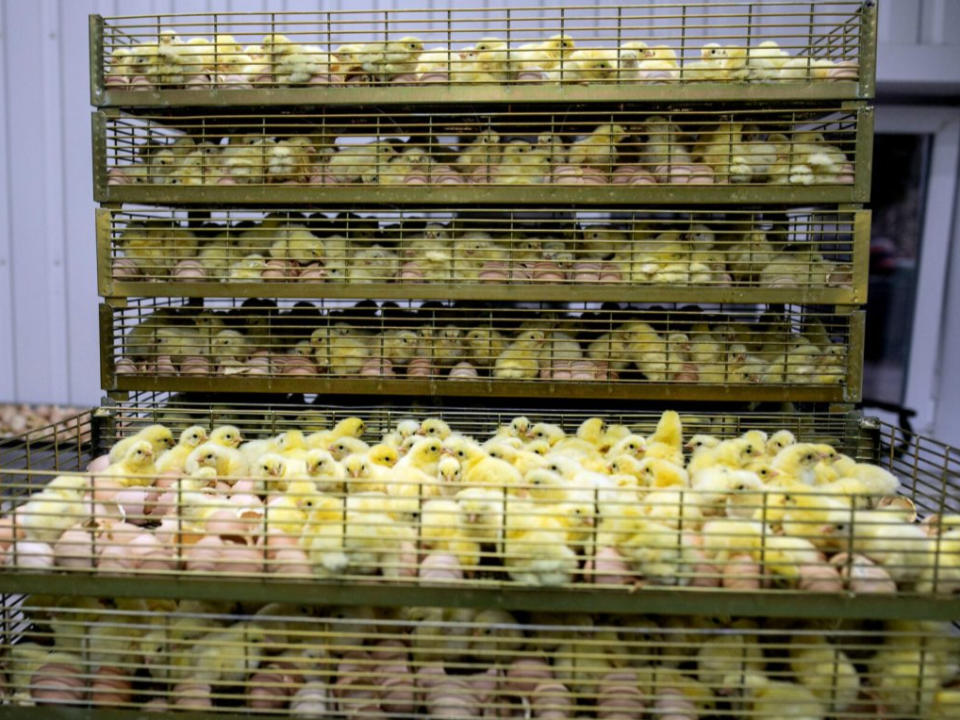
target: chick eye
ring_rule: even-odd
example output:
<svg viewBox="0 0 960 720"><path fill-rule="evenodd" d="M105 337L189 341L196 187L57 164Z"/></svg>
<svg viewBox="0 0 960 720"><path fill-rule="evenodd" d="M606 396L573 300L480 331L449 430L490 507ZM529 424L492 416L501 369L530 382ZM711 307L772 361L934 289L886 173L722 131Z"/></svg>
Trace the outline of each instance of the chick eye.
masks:
<svg viewBox="0 0 960 720"><path fill-rule="evenodd" d="M464 457L465 455L464 451L461 450L457 453L459 457Z"/></svg>
<svg viewBox="0 0 960 720"><path fill-rule="evenodd" d="M427 432L432 435L433 434L435 434L435 429L433 428L429 428Z"/></svg>
<svg viewBox="0 0 960 720"><path fill-rule="evenodd" d="M749 455L753 454L753 452L752 448L748 447L744 450L745 454Z"/></svg>
<svg viewBox="0 0 960 720"><path fill-rule="evenodd" d="M811 460L813 459L813 455L811 454L807 454L805 457L806 460Z"/></svg>

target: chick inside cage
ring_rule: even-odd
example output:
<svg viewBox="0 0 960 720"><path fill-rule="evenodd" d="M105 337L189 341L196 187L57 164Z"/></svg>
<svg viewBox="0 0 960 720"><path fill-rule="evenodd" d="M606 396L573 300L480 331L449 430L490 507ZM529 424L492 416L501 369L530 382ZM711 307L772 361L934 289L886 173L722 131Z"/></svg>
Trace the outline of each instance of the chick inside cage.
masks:
<svg viewBox="0 0 960 720"><path fill-rule="evenodd" d="M312 13L202 13L185 16L148 15L99 19L95 27L98 46L97 77L108 90L239 89L306 86L539 84L666 84L677 88L688 83L759 83L855 81L865 74L862 37L873 34L873 3L841 2L826 6L809 3L697 4L664 7L653 4L587 7L559 6L432 10L389 10L367 13L348 11Z"/></svg>
<svg viewBox="0 0 960 720"><path fill-rule="evenodd" d="M710 210L590 208L586 210L537 210L518 208L482 208L390 209L358 207L349 212L306 212L294 209L196 209L185 211L129 208L101 211L98 223L98 251L107 295L156 295L174 283L192 296L216 294L215 283L230 283L231 291L256 292L266 282L277 294L344 293L357 284L368 284L383 297L427 292L439 298L510 296L514 299L568 299L578 286L594 300L626 299L660 288L664 295L684 289L713 291L717 297L748 297L770 290L783 296L857 298L862 291L862 279L855 276L859 256L865 249L869 213L821 208L799 208L720 211Z"/></svg>

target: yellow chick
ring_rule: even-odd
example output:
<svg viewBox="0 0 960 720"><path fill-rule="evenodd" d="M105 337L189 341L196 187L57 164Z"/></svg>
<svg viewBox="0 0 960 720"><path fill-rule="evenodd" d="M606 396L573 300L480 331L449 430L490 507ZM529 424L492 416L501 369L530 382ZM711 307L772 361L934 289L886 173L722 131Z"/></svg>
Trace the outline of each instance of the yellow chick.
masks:
<svg viewBox="0 0 960 720"><path fill-rule="evenodd" d="M530 430L530 436L535 441L544 441L551 447L555 446L557 443L565 438L566 434L560 426L547 423L536 423Z"/></svg>
<svg viewBox="0 0 960 720"><path fill-rule="evenodd" d="M475 487L510 487L518 485L522 482L522 477L519 471L510 463L497 457L493 457L484 452L478 445L461 437L453 436L446 439L443 444L443 450L459 461L462 467L462 478L465 485Z"/></svg>
<svg viewBox="0 0 960 720"><path fill-rule="evenodd" d="M538 377L540 370L539 358L543 345L546 340L546 333L541 330L526 330L518 335L516 339L497 357L494 366L494 376L499 379L512 380L529 380Z"/></svg>
<svg viewBox="0 0 960 720"><path fill-rule="evenodd" d="M810 691L828 710L829 714L836 715L845 711L856 702L860 689L860 677L855 667L844 652L820 637L797 635L792 638L790 650L790 667L798 681Z"/></svg>
<svg viewBox="0 0 960 720"><path fill-rule="evenodd" d="M300 544L310 560L315 574L321 577L328 577L344 572L350 563L344 551L344 504L342 499L328 495L320 494L314 498L307 512L307 516L300 539Z"/></svg>
<svg viewBox="0 0 960 720"><path fill-rule="evenodd" d="M423 421L415 434L430 438L435 438L442 441L451 435L452 431L449 425L444 421L438 418L428 418Z"/></svg>
<svg viewBox="0 0 960 720"><path fill-rule="evenodd" d="M346 506L344 546L351 570L366 574L381 572L384 577L398 577L406 568L401 563L405 545L410 546L415 542L416 532L405 523L397 521L388 511L388 507L396 505L396 501L372 492L348 496Z"/></svg>
<svg viewBox="0 0 960 720"><path fill-rule="evenodd" d="M185 470L189 473L193 473L198 468L204 466L214 467L221 478L241 478L249 475L249 465L243 453L235 449L215 444L211 442L207 442L200 445L191 452L185 464Z"/></svg>
<svg viewBox="0 0 960 720"><path fill-rule="evenodd" d="M690 479L684 468L669 461L654 457L649 457L640 461L640 475L638 479L648 488L661 488L676 487L685 488L690 486Z"/></svg>
<svg viewBox="0 0 960 720"><path fill-rule="evenodd" d="M325 492L338 492L342 491L347 472L341 463L337 462L329 452L322 449L316 448L307 450L303 458L306 474L315 484L318 490Z"/></svg>
<svg viewBox="0 0 960 720"><path fill-rule="evenodd" d="M525 44L516 49L510 50L510 66L513 72L530 71L545 71L552 70L559 66L575 49L575 41L571 36L564 34L556 34L543 41Z"/></svg>
<svg viewBox="0 0 960 720"><path fill-rule="evenodd" d="M154 454L158 456L161 452L173 448L176 444L171 431L163 425L156 424L145 427L132 436L121 440L112 447L109 454L110 462L115 463L121 461L126 455L129 448L136 443L142 440L148 441Z"/></svg>
<svg viewBox="0 0 960 720"><path fill-rule="evenodd" d="M480 544L469 538L469 533L461 526L462 510L459 503L452 499L432 499L424 503L420 511L420 523L421 527L420 544L425 551L434 551L452 554L456 556L462 570L469 571L476 569L480 558Z"/></svg>
<svg viewBox="0 0 960 720"><path fill-rule="evenodd" d="M16 519L17 525L28 540L54 544L65 530L81 521L89 515L90 508L83 500L88 478L76 477L73 488L62 485L49 486L37 493L33 493L27 501L16 510ZM127 453L133 454L138 446L133 446Z"/></svg>
<svg viewBox="0 0 960 720"><path fill-rule="evenodd" d="M189 427L182 431L177 445L161 453L156 463L156 469L158 473L183 471L187 458L192 450L206 441L208 437L205 428L195 425Z"/></svg>
<svg viewBox="0 0 960 720"><path fill-rule="evenodd" d="M627 136L625 128L617 124L603 124L598 126L588 135L572 143L567 159L568 164L594 168L607 172L611 172L617 161L617 151L616 146L624 140Z"/></svg>
<svg viewBox="0 0 960 720"><path fill-rule="evenodd" d="M129 445L123 459L110 465L102 474L114 479L125 487L132 487L136 486L145 487L152 485L156 471L154 463L154 448L149 440L141 440Z"/></svg>
<svg viewBox="0 0 960 720"><path fill-rule="evenodd" d="M283 456L275 453L266 453L259 458L251 468L251 474L257 480L256 487L258 492L262 494L271 494L284 491L287 485L284 479L287 471L287 464Z"/></svg>
<svg viewBox="0 0 960 720"><path fill-rule="evenodd" d="M747 66L747 50L741 47L733 46L721 46L716 43L708 43L701 50L701 60L684 64L682 71L682 77L692 81L743 81L748 77L749 73Z"/></svg>
<svg viewBox="0 0 960 720"><path fill-rule="evenodd" d="M756 635L749 633L730 634L706 638L697 652L697 677L699 681L711 687L716 691L726 691L740 687L740 682L729 684L728 674L746 672L762 672L765 665L764 655Z"/></svg>
<svg viewBox="0 0 960 720"><path fill-rule="evenodd" d="M578 565L577 554L566 544L567 532L558 517L533 513L533 504L523 501L511 501L506 507L505 537L503 547L505 568L513 580L522 584L541 586L554 586L569 583Z"/></svg>
<svg viewBox="0 0 960 720"><path fill-rule="evenodd" d="M665 411L658 422L655 432L647 440L644 457L660 458L671 462L678 466L683 467L684 463L683 453L682 424L679 414L674 411Z"/></svg>
<svg viewBox="0 0 960 720"><path fill-rule="evenodd" d="M768 439L766 447L766 455L771 458L775 457L778 453L786 448L796 444L796 438L793 433L787 430L781 430L772 434Z"/></svg>
<svg viewBox="0 0 960 720"><path fill-rule="evenodd" d="M827 713L824 706L811 691L802 685L770 680L758 670L748 672L734 672L724 677L723 686L730 688L742 688L743 700L745 711L752 718L795 720L824 720Z"/></svg>
<svg viewBox="0 0 960 720"><path fill-rule="evenodd" d="M774 458L771 465L780 475L800 481L808 485L813 485L815 481L815 467L823 457L815 445L808 443L798 443L782 449Z"/></svg>
<svg viewBox="0 0 960 720"><path fill-rule="evenodd" d="M368 444L363 441L353 437L347 436L338 438L334 441L326 448L331 454L335 460L341 461L351 454L361 454L366 455L370 448Z"/></svg>
<svg viewBox="0 0 960 720"><path fill-rule="evenodd" d="M454 497L460 506L461 516L461 523L465 536L480 543L489 544L500 543L503 525L504 505L504 495L502 491L493 488L473 487L468 487L458 491Z"/></svg>
<svg viewBox="0 0 960 720"><path fill-rule="evenodd" d="M548 79L557 82L599 83L615 81L618 77L619 71L619 52L617 48L594 47L577 49L573 51L565 61L559 67L548 73Z"/></svg>
<svg viewBox="0 0 960 720"><path fill-rule="evenodd" d="M365 453L354 453L345 457L342 462L345 474L346 489L350 493L386 493L386 487L393 477L390 469L373 463L367 458Z"/></svg>
<svg viewBox="0 0 960 720"><path fill-rule="evenodd" d="M621 47L629 49L641 50L640 57L636 70L636 77L641 80L652 81L666 81L675 80L680 77L680 67L675 50L667 45L659 45L643 48L630 48L630 40Z"/></svg>

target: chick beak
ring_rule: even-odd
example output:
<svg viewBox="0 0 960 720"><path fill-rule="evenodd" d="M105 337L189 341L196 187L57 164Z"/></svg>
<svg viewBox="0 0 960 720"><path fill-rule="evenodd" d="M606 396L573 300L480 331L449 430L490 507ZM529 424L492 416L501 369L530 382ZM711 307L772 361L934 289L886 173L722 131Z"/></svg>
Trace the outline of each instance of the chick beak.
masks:
<svg viewBox="0 0 960 720"><path fill-rule="evenodd" d="M452 456L455 454L454 453L451 449L447 448L442 448L441 451L441 455L444 456Z"/></svg>
<svg viewBox="0 0 960 720"><path fill-rule="evenodd" d="M769 469L767 474L768 478L772 478L776 477L780 475L780 472L772 468L770 469Z"/></svg>
<svg viewBox="0 0 960 720"><path fill-rule="evenodd" d="M692 451L694 447L693 443L688 441L688 442L683 445L684 450L691 451Z"/></svg>
<svg viewBox="0 0 960 720"><path fill-rule="evenodd" d="M477 514L468 514L466 517L467 522L471 524L477 523L479 519L479 515Z"/></svg>
<svg viewBox="0 0 960 720"><path fill-rule="evenodd" d="M425 436L426 434L426 432L421 428L414 433L417 435L421 436Z"/></svg>
<svg viewBox="0 0 960 720"><path fill-rule="evenodd" d="M586 526L593 527L595 523L595 521L593 517L587 517L583 519L582 524Z"/></svg>

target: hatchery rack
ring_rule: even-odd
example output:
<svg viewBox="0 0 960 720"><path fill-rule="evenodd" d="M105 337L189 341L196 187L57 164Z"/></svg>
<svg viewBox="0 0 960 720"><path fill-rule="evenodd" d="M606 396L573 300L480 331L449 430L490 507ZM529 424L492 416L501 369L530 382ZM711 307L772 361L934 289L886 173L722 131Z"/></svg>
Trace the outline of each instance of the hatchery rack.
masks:
<svg viewBox="0 0 960 720"><path fill-rule="evenodd" d="M801 97L812 100L871 99L875 93L876 2L855 0L824 5L811 2L658 4L650 2L621 6L452 7L444 10L408 10L308 12L162 14L90 19L91 104L171 112L193 106L338 105L476 103L564 103L588 101L770 102ZM567 36L579 47L604 54L610 65L585 73L562 52L553 69L524 66L495 78L464 74L469 57L461 55L479 35L500 37L511 48L554 35ZM786 73L741 73L729 78L704 77L694 68L702 46L710 41L751 48L765 40L774 40L792 57L793 70ZM432 68L397 67L398 74L358 74L350 52L331 58L341 44L392 41L414 35L428 49L443 46ZM192 37L223 38L208 45L209 69L183 68L178 72L143 63L143 55L173 36L185 43ZM678 62L675 70L643 63L632 73L632 57L617 49L639 38L672 47ZM291 68L273 38L278 34L302 46L297 68ZM250 60L241 48L268 43L265 56L255 64L235 67Z"/></svg>
<svg viewBox="0 0 960 720"><path fill-rule="evenodd" d="M748 590L690 585L634 585L624 581L591 582L589 572L564 586L530 587L513 581L496 570L496 550L479 568L477 577L426 581L415 576L391 578L348 573L324 580L258 568L239 571L240 566L191 571L84 568L83 557L93 557L78 546L73 568L28 569L29 555L0 572L0 591L14 593L220 599L264 603L283 596L289 603L360 604L395 606L501 607L518 610L629 613L697 613L709 606L710 613L777 617L958 619L956 559L945 550L934 554L930 570L940 575L939 590L901 585L896 589L846 585L827 590L768 587ZM142 393L137 400L103 407L77 417L69 433L60 432L53 440L44 428L0 447L0 480L11 508L54 473L78 473L92 457L135 429L151 422L165 422L177 428L192 424L234 423L253 439L292 429L327 426L351 414L364 418L370 433L377 433L414 414L409 407L396 408L283 404L234 403L227 405L185 402L169 396ZM922 519L960 510L954 491L960 472L960 453L955 448L852 413L749 413L703 412L682 417L689 431L731 435L747 429L788 429L804 440L828 442L853 457L883 466L902 478L901 495ZM429 410L459 431L483 435L514 416L515 412L451 408ZM591 414L587 409L532 413L531 420L556 423L570 430ZM653 429L659 413L626 411L609 413L609 421L626 423L641 432ZM585 555L596 552L585 542ZM890 513L904 509L893 504ZM104 538L101 549L112 543Z"/></svg>

